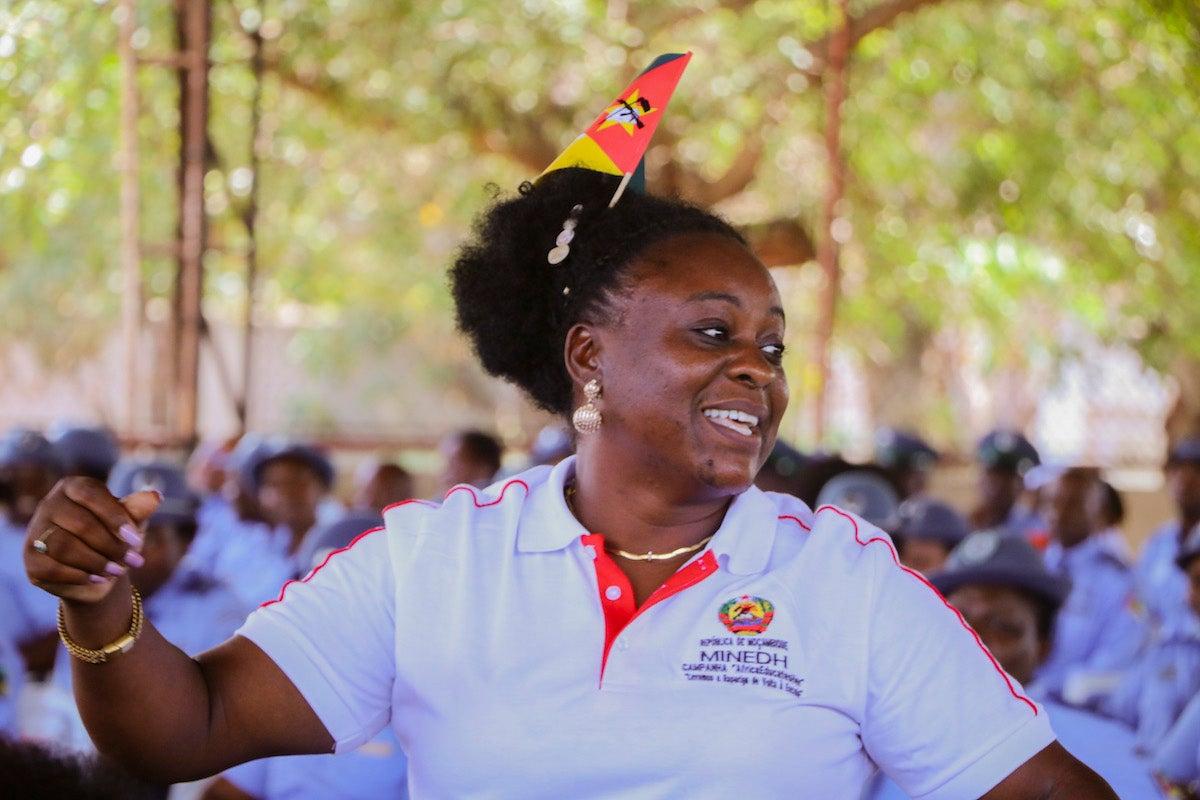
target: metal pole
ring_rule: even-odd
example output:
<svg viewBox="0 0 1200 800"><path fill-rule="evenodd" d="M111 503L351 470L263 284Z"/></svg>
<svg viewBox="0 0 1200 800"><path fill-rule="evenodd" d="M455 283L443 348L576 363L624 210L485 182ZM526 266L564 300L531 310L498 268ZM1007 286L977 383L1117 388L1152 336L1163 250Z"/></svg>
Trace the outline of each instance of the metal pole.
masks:
<svg viewBox="0 0 1200 800"><path fill-rule="evenodd" d="M138 183L139 161L138 157L137 124L139 108L136 55L132 46L132 38L135 27L135 0L120 0L121 18L118 35L118 50L120 62L120 261L122 272L122 333L124 356L125 397L124 436L134 438L138 427L138 369L142 311L142 289L140 271L140 195Z"/></svg>
<svg viewBox="0 0 1200 800"><path fill-rule="evenodd" d="M206 241L203 183L207 152L208 80L208 54L210 34L210 9L208 0L184 0L182 27L184 43L182 58L184 65L181 153L182 172L180 206L180 255L177 294L179 311L175 432L181 444L189 447L197 438L198 402L199 348L202 330L201 306L203 279L203 257Z"/></svg>

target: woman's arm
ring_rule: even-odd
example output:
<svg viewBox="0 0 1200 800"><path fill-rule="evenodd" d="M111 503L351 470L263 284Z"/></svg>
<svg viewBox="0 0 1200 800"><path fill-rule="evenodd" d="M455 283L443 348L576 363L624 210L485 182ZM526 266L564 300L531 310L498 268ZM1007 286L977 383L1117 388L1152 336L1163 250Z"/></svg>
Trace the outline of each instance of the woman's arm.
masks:
<svg viewBox="0 0 1200 800"><path fill-rule="evenodd" d="M1073 756L1057 742L1053 742L1019 767L979 800L1119 800L1118 796L1101 777Z"/></svg>
<svg viewBox="0 0 1200 800"><path fill-rule="evenodd" d="M147 624L132 648L96 665L72 658L74 691L81 716L98 749L142 777L162 783L206 777L242 761L276 754L330 752L334 741L295 686L257 646L238 636L192 660ZM128 552L141 546L135 527L157 508L158 498L154 492L140 492L117 502L97 480L74 478L61 481L39 507L29 526L24 553L27 574L34 584L62 598L66 635L83 648L100 649L128 633L133 613L131 587L123 566ZM45 541L45 548L33 547L37 540Z"/></svg>

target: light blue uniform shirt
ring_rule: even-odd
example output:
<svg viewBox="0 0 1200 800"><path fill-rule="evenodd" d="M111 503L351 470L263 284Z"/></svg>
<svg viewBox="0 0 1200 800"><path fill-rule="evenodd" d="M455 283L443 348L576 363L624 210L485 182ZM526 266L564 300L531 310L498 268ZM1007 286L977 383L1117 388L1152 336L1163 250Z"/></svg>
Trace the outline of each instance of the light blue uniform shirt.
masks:
<svg viewBox="0 0 1200 800"><path fill-rule="evenodd" d="M0 736L16 737L18 733L17 720L18 699L25 682L25 671L24 662L15 641L0 631ZM11 605L7 597L0 597L0 614L8 614Z"/></svg>
<svg viewBox="0 0 1200 800"><path fill-rule="evenodd" d="M1051 542L1043 555L1048 571L1069 576L1073 587L1056 618L1051 652L1035 674L1035 682L1050 697L1061 698L1069 680L1101 674L1112 675L1115 684L1117 674L1132 664L1146 644L1148 633L1133 596L1133 575L1110 539L1103 537L1090 537L1074 547L1065 550L1058 542Z"/></svg>
<svg viewBox="0 0 1200 800"><path fill-rule="evenodd" d="M57 598L31 584L25 572L23 553L25 530L0 517L0 593L7 597L11 614L7 613L0 619L0 636L6 636L18 642L24 642L38 635L56 630Z"/></svg>
<svg viewBox="0 0 1200 800"><path fill-rule="evenodd" d="M1194 615L1185 620L1179 619L1164 626L1146 651L1123 676L1117 689L1101 706L1101 711L1135 728L1138 749L1144 753L1152 753L1165 737L1187 704L1200 690L1200 622Z"/></svg>
<svg viewBox="0 0 1200 800"><path fill-rule="evenodd" d="M1146 540L1134 569L1136 590L1139 603L1145 608L1152 627L1176 623L1180 617L1185 618L1192 616L1188 600L1188 582L1185 572L1175 563L1180 549L1180 524L1178 520L1173 520L1161 526Z"/></svg>
<svg viewBox="0 0 1200 800"><path fill-rule="evenodd" d="M390 726L386 726L375 738L353 751L343 754L288 756L263 759L242 764L223 773L223 777L248 794L260 800L369 800L407 800L407 760Z"/></svg>
<svg viewBox="0 0 1200 800"><path fill-rule="evenodd" d="M1136 754L1134 750L1134 738L1130 730L1122 725L1092 713L1051 701L1044 701L1043 705L1059 741L1069 752L1104 778L1122 800L1156 800L1163 797L1151 775L1151 767L1148 760ZM887 777L879 772L868 785L862 800L907 800L907 796Z"/></svg>
<svg viewBox="0 0 1200 800"><path fill-rule="evenodd" d="M1194 785L1200 781L1200 695L1192 699L1162 742L1152 755L1151 760L1154 770L1178 785Z"/></svg>

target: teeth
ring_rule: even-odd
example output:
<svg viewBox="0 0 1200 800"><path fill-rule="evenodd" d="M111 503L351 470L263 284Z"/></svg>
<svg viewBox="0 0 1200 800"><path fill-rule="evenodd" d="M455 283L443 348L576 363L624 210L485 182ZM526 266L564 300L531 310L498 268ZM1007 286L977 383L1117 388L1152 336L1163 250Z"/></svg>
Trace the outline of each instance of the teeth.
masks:
<svg viewBox="0 0 1200 800"><path fill-rule="evenodd" d="M715 419L727 419L745 424L751 426L757 425L758 418L745 412L728 410L707 409L703 412L705 416Z"/></svg>
<svg viewBox="0 0 1200 800"><path fill-rule="evenodd" d="M711 419L717 424L735 431L745 436L753 435L752 427L758 423L758 417L739 411L708 409L702 413L707 417Z"/></svg>

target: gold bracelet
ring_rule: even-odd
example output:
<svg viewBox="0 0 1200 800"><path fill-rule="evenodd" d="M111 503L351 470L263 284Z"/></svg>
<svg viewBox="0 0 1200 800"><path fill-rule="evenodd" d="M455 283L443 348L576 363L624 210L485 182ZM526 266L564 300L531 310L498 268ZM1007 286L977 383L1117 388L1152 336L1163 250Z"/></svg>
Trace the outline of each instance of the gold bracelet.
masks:
<svg viewBox="0 0 1200 800"><path fill-rule="evenodd" d="M59 637L70 655L85 662L93 664L105 663L113 656L128 652L140 636L144 621L142 598L138 590L131 585L132 605L132 617L129 630L116 640L100 649L91 649L83 647L71 639L66 628L64 605L60 599L57 622Z"/></svg>

